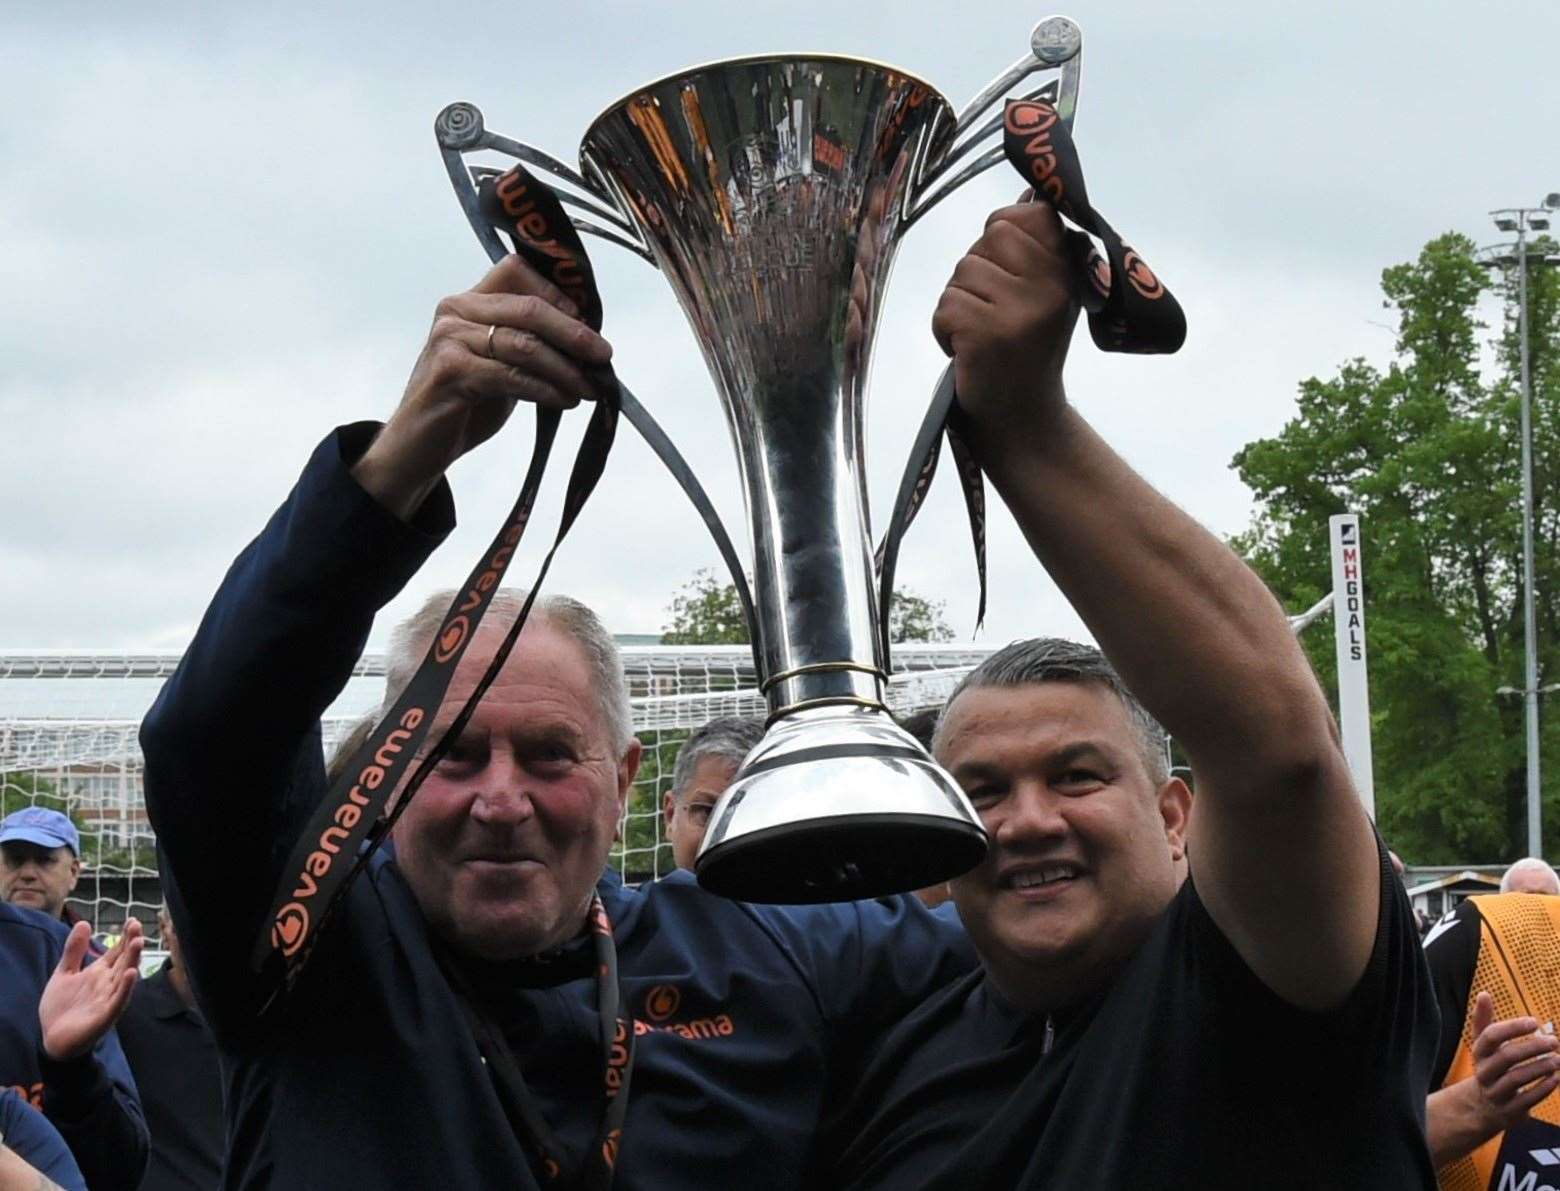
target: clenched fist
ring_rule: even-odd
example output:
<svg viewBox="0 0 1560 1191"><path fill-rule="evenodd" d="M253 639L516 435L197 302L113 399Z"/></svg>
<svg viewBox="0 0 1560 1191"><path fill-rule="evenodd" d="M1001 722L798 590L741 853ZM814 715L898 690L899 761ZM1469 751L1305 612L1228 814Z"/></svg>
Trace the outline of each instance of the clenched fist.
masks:
<svg viewBox="0 0 1560 1191"><path fill-rule="evenodd" d="M579 312L566 296L516 255L510 255L493 267L471 290L444 299L438 305L433 325L395 414L353 469L353 475L370 494L404 519L409 520L452 462L497 433L520 401L566 409L596 395L593 377L612 357L609 343L578 318Z"/></svg>
<svg viewBox="0 0 1560 1191"><path fill-rule="evenodd" d="M1066 404L1061 373L1079 309L1073 290L1075 274L1061 222L1051 206L1041 201L1000 208L988 218L984 233L961 259L944 291L933 318L933 332L941 348L954 359L959 402L974 424L978 439L990 444L1013 432L1027 436L1044 429Z"/></svg>

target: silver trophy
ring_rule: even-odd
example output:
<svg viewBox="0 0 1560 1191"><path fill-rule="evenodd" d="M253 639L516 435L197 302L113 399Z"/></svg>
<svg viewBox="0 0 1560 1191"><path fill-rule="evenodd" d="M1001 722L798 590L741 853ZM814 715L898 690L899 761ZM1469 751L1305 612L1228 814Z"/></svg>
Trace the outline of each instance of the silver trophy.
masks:
<svg viewBox="0 0 1560 1191"><path fill-rule="evenodd" d="M752 628L758 677L769 706L769 728L715 808L695 869L702 885L730 897L774 903L844 900L924 887L967 871L983 857L987 842L978 817L951 777L893 719L885 702L887 644L881 639L864 467L865 378L884 289L902 232L961 184L1003 160L1000 102L1037 71L1047 78L1023 97L1047 99L1070 124L1079 81L1081 32L1067 17L1051 17L1035 27L1027 53L958 112L930 85L901 70L867 60L824 54L744 57L686 70L638 89L599 115L581 139L579 171L538 150L486 131L480 111L466 103L446 108L435 125L450 177L478 236L495 257L506 249L479 210L477 187L499 170L465 161L466 153L490 149L545 171L581 231L608 239L656 265L671 283L704 354L735 442L752 542Z"/></svg>

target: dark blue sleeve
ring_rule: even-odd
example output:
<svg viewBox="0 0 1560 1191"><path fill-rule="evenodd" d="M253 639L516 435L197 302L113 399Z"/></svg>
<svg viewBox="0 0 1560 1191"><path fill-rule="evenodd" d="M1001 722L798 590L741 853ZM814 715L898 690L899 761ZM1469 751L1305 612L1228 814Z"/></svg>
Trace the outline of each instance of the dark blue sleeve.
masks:
<svg viewBox="0 0 1560 1191"><path fill-rule="evenodd" d="M116 1033L111 1029L89 1054L73 1060L55 1061L40 1052L39 1063L44 1085L43 1112L66 1143L93 1191L136 1191L149 1161L149 1135L138 1093Z"/></svg>
<svg viewBox="0 0 1560 1191"><path fill-rule="evenodd" d="M285 503L231 567L174 675L167 681L141 728L146 803L163 858L164 886L187 954L193 983L214 1034L231 1037L251 1030L266 993L249 970L250 953L290 846L326 789L318 719L345 684L364 645L376 611L397 594L454 524L449 488L442 482L409 527L372 499L351 477L349 469L377 432L377 424L362 423L337 430L317 449Z"/></svg>
<svg viewBox="0 0 1560 1191"><path fill-rule="evenodd" d="M0 1133L4 1139L4 1145L40 1173L67 1191L86 1191L87 1185L79 1168L58 1131L43 1117L22 1100L13 1089L0 1094ZM134 1179L125 1185L135 1187L141 1176L138 1171Z"/></svg>

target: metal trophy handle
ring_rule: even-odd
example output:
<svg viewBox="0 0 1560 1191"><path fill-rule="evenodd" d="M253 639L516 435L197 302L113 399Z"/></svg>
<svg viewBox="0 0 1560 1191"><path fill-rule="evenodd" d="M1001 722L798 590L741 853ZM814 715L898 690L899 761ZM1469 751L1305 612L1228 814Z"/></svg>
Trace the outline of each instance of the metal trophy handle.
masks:
<svg viewBox="0 0 1560 1191"><path fill-rule="evenodd" d="M482 112L473 104L458 101L442 109L435 121L435 133L446 170L470 226L494 263L510 252L479 208L478 190L483 182L503 172L493 167L468 164L465 153L489 150L507 155L549 174L554 192L565 205L587 214L572 216L570 222L578 230L623 247L655 267L657 261L605 185L590 180L555 157L529 145L486 130ZM555 183L566 183L573 191Z"/></svg>
<svg viewBox="0 0 1560 1191"><path fill-rule="evenodd" d="M978 121L1011 94L1014 88L1040 70L1056 72L1044 84L1025 93L1021 98L1050 102L1070 132L1075 118L1082 59L1082 35L1080 27L1067 16L1049 16L1036 25L1031 34L1029 51L983 89L959 111L942 143L942 151L926 158L912 185L909 206L901 227L901 232L971 179L1005 160L1002 144L989 145L972 160L966 160L1002 128L1002 112L994 112L971 133Z"/></svg>

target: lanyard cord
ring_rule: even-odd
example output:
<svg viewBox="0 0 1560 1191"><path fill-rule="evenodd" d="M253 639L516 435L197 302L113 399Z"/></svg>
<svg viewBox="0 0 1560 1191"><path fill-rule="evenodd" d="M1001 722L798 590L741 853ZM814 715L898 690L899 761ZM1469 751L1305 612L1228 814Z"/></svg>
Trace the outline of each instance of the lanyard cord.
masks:
<svg viewBox="0 0 1560 1191"><path fill-rule="evenodd" d="M591 1148L582 1158L574 1155L546 1121L501 1028L482 1011L458 960L442 942L435 942L435 954L459 1002L484 1059L509 1123L531 1156L545 1186L575 1187L582 1191L606 1191L612 1184L626 1113L635 1046L633 1023L618 1015L622 1001L616 953L610 922L598 895L593 895L587 919L595 954L596 997L603 1057L604 1114Z"/></svg>

